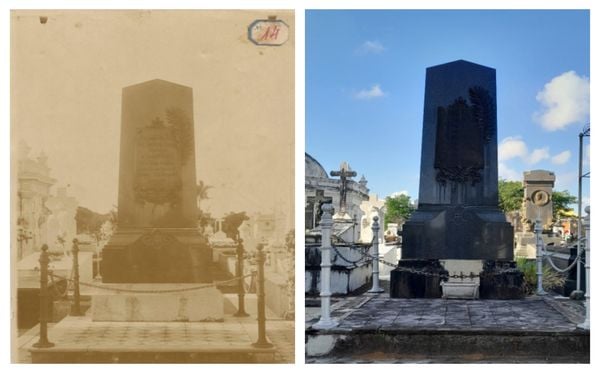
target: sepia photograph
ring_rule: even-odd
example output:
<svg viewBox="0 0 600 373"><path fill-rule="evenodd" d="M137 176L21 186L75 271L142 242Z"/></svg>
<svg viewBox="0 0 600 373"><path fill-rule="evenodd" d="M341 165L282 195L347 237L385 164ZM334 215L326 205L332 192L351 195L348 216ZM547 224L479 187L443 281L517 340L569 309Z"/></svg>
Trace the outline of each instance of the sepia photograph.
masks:
<svg viewBox="0 0 600 373"><path fill-rule="evenodd" d="M538 10L335 10L309 9L306 14L305 277L306 363L462 364L467 363L590 363L590 11L586 9Z"/></svg>
<svg viewBox="0 0 600 373"><path fill-rule="evenodd" d="M294 187L295 28L293 10L18 10L10 10L10 153L12 363L294 363L295 278Z"/></svg>

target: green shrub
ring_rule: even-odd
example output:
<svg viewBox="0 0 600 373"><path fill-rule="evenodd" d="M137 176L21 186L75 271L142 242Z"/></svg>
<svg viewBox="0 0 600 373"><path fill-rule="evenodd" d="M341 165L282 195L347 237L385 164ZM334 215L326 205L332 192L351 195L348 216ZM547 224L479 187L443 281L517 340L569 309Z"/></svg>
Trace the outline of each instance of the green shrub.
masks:
<svg viewBox="0 0 600 373"><path fill-rule="evenodd" d="M536 261L522 257L517 257L516 261L518 269L524 273L525 288L526 294L529 295L535 294L537 287ZM554 290L563 286L564 286L566 280L564 275L553 270L548 265L543 265L542 270L542 282L545 291Z"/></svg>

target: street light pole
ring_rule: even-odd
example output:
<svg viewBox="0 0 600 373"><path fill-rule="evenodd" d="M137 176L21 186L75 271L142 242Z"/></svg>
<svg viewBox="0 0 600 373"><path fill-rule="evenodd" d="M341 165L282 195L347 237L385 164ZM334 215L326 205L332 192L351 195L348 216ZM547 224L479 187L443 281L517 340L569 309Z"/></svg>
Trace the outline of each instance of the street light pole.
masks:
<svg viewBox="0 0 600 373"><path fill-rule="evenodd" d="M578 211L577 234L577 260L578 262L576 266L576 291L579 292L581 291L581 244L581 240L582 228L581 230L582 220L581 216L582 214L582 182L583 178L589 176L589 173L585 175L583 173L583 137L590 137L590 128L588 124L579 135L579 153L578 176Z"/></svg>
<svg viewBox="0 0 600 373"><path fill-rule="evenodd" d="M585 258L586 280L585 306L586 310L586 317L583 323L577 325L579 326L577 327L588 330L590 329L590 261L590 251L591 247L590 242L591 242L590 225L590 208L589 205L586 210L587 215L584 220L586 235L585 253L586 252Z"/></svg>

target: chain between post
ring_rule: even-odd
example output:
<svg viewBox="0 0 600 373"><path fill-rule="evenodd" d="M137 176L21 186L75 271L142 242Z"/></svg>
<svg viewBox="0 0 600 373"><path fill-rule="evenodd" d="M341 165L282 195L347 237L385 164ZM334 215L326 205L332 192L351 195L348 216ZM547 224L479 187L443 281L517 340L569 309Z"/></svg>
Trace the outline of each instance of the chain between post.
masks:
<svg viewBox="0 0 600 373"><path fill-rule="evenodd" d="M254 273L253 273L242 276L233 278L228 280L220 281L204 284L197 286L188 288L178 289L171 289L149 290L139 290L116 288L107 286L103 286L91 283L85 282L80 281L79 284L88 287L118 292L127 293L140 293L144 294L153 293L175 293L188 291L192 291L226 284L246 278L254 276ZM62 280L74 281L65 277L53 274L49 271L49 275L51 278L55 277Z"/></svg>
<svg viewBox="0 0 600 373"><path fill-rule="evenodd" d="M366 261L375 259L379 262L385 265L396 268L402 271L427 276L440 276L445 279L449 278L458 279L472 279L477 278L482 276L474 273L464 274L464 273L448 275L441 274L438 272L426 271L413 268L399 266L395 263L389 262L385 260L374 256L368 253L368 249L360 253L362 254L361 258L356 261L351 261L341 255L335 246L332 246L335 252L339 255L341 259L351 264L356 264L362 261ZM362 250L362 248L350 247L351 249L358 250ZM365 248L370 249L371 245Z"/></svg>

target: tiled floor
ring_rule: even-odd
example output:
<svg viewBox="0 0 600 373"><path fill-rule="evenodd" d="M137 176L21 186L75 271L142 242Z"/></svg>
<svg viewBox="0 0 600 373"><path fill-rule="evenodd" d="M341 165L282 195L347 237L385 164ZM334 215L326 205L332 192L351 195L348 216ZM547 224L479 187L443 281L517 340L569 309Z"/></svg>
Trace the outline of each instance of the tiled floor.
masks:
<svg viewBox="0 0 600 373"><path fill-rule="evenodd" d="M92 322L89 317L68 317L49 329L49 340L55 344L56 348L73 351L144 351L148 350L160 352L185 351L213 352L246 352L252 350L252 343L257 340L258 330L255 318L226 318L224 322ZM294 362L294 321L274 320L267 320L267 336L275 346L275 363ZM27 349L37 338L33 337L21 347L19 362L28 362Z"/></svg>
<svg viewBox="0 0 600 373"><path fill-rule="evenodd" d="M313 363L548 363L589 363L589 334L576 326L584 321L585 314L584 302L567 299L557 299L551 296L535 297L518 300L393 299L384 293L332 299L332 317L338 324L335 328L323 330L315 330L310 327L320 318L320 307L307 307L305 325L308 339L306 363Z"/></svg>
<svg viewBox="0 0 600 373"><path fill-rule="evenodd" d="M581 320L570 320L555 308L552 303L540 297L531 297L520 300L457 300L435 299L404 299L390 298L386 293L348 298L335 303L332 307L332 316L339 321L338 329L425 329L498 330L559 331L575 330L577 322L583 321L583 308L579 305L570 305L576 307ZM318 313L313 309L307 312L306 324L307 328L318 320Z"/></svg>

